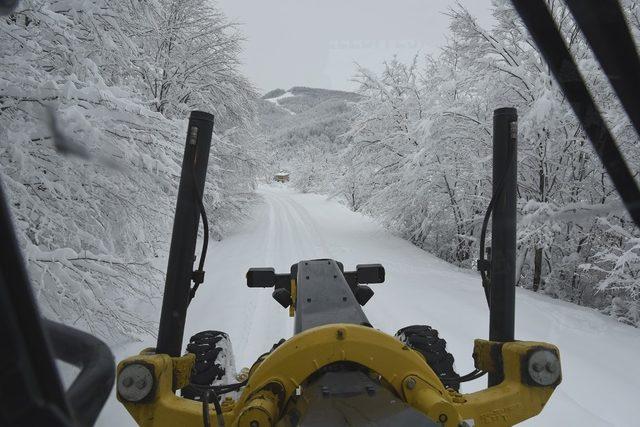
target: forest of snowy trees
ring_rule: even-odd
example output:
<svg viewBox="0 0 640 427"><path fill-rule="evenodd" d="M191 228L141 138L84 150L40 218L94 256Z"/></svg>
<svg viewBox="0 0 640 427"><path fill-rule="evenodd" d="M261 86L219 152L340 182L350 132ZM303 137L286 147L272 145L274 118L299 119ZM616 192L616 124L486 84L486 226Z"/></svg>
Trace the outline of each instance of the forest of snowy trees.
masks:
<svg viewBox="0 0 640 427"><path fill-rule="evenodd" d="M572 303L594 307L625 323L640 326L640 235L627 216L619 198L538 51L507 0L493 0L495 25L484 29L462 6L449 10L450 32L442 52L406 63L392 57L378 74L364 68L357 69L358 94L299 88L280 110L268 101L257 102L255 90L239 69L242 35L215 4L207 0L86 0L24 0L13 14L0 20L0 178L8 193L21 244L44 315L86 329L112 342L155 332L188 113L195 108L213 112L216 119L205 202L210 217L212 238L221 238L230 225L241 221L267 163L292 169L293 185L300 190L338 196L352 209L370 215L413 243L456 265L474 269L482 220L491 195L491 129L493 109L513 105L519 112L518 285ZM561 1L547 0L633 172L640 172L640 142ZM640 1L624 0L631 28L640 41Z"/></svg>
<svg viewBox="0 0 640 427"><path fill-rule="evenodd" d="M518 283L522 287L581 305L593 306L628 324L640 325L640 237L584 133L536 48L508 0L493 1L494 27L484 28L461 6L448 11L450 26L448 42L439 54L404 63L394 58L385 63L381 74L360 67L356 77L363 100L352 104L351 120L338 145L321 132L315 132L314 139L323 143L300 146L298 161L292 162L299 190L339 195L353 209L373 216L406 238L442 258L466 268L475 268L482 222L491 195L492 139L492 115L495 108L513 106L519 111L518 203ZM549 4L577 61L633 172L640 172L640 143L605 79L562 2L550 0ZM629 23L637 37L640 33L640 2L625 1ZM309 182L310 164L317 165L318 151L325 152L325 161L313 170L313 181ZM331 135L336 127L332 124L324 134Z"/></svg>
<svg viewBox="0 0 640 427"><path fill-rule="evenodd" d="M0 177L7 191L37 297L45 315L96 333L109 341L155 331L169 241L188 112L200 108L217 115L205 201L212 217L212 237L220 237L229 223L241 220L243 206L250 200L261 156L256 152L252 130L256 95L251 83L239 72L240 33L211 2L204 0L89 0L85 1L23 0L13 14L0 20Z"/></svg>
<svg viewBox="0 0 640 427"><path fill-rule="evenodd" d="M625 322L640 326L640 235L629 218L591 146L531 39L507 0L495 0L494 7L495 26L485 30L462 7L448 11L451 20L448 44L438 56L407 64L391 59L379 76L361 68L357 76L364 100L356 105L357 112L347 136L349 172L344 174L343 192L352 207L377 217L412 241L447 260L471 268L478 255L478 238L491 190L491 126L493 109L504 106L517 107L519 114L518 201L518 285L581 305L598 307ZM640 171L640 148L639 139L616 100L562 2L548 2L578 62L634 173ZM640 31L640 7L637 1L627 1L630 24L637 36Z"/></svg>

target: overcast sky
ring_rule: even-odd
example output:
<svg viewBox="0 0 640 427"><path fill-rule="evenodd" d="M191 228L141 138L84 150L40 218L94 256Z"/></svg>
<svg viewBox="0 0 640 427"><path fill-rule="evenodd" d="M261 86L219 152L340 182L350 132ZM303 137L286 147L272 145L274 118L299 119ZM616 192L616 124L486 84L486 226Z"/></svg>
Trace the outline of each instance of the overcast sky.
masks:
<svg viewBox="0 0 640 427"><path fill-rule="evenodd" d="M416 53L434 53L444 44L448 29L448 18L441 13L455 4L455 0L217 0L220 7L231 20L242 24L242 29L247 39L242 57L245 72L262 93L277 88L287 89L293 86L306 86L333 89L355 89L354 84L350 80L354 73L356 63L378 71L382 62L395 54L404 59L409 59ZM492 21L490 13L490 0L460 0L483 25L489 25Z"/></svg>

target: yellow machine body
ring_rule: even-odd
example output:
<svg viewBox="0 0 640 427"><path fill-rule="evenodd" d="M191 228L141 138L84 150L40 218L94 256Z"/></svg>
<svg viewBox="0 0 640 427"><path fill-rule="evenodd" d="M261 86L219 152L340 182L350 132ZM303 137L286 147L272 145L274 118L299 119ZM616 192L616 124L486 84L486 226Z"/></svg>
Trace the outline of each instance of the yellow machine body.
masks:
<svg viewBox="0 0 640 427"><path fill-rule="evenodd" d="M561 379L547 386L536 385L529 380L526 374L530 356L535 352L551 352L559 359L558 349L550 344L534 342L495 343L477 339L474 348L475 368L502 375L503 381L498 385L475 393L461 394L445 387L421 355L393 337L369 327L350 324L335 324L317 327L298 334L283 343L252 368L247 384L236 401L228 399L221 402L225 426L260 427L288 425L283 415L296 392L310 376L325 366L338 362L353 362L365 367L401 399L444 427L466 425L478 427L510 426L537 415L543 408ZM201 402L177 397L176 390L187 386L194 355L190 354L177 358L146 351L119 363L118 376L125 367L134 364L141 364L151 371L154 383L149 395L136 403L117 396L140 426L203 426L203 406ZM216 412L210 404L209 415L212 425L216 425Z"/></svg>

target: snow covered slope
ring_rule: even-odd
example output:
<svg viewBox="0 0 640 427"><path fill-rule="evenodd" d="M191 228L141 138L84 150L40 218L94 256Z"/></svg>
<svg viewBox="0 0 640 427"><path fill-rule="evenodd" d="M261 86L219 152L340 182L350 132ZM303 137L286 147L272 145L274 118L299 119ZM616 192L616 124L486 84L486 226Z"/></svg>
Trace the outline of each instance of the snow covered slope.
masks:
<svg viewBox="0 0 640 427"><path fill-rule="evenodd" d="M438 329L447 341L460 374L471 371L473 338L486 337L488 332L488 314L478 274L451 266L401 239L391 235L369 219L321 196L295 193L286 187L270 186L259 189L264 202L256 209L253 220L232 236L212 246L209 251L206 283L201 287L189 311L185 337L204 329L216 329L228 332L231 338L238 367L249 366L255 358L281 338L290 336L293 325L287 313L270 297L271 289L246 289L244 275L249 267L272 266L279 272L288 271L290 265L302 259L329 257L343 262L350 270L358 263L382 263L386 269L386 283L373 288L376 294L364 308L374 327L392 334L400 328L412 324L429 324ZM541 415L525 424L532 426L629 426L638 421L634 405L640 395L640 364L636 363L640 350L640 331L603 316L593 310L550 299L518 289L516 334L518 338L552 342L561 348L564 380ZM98 422L102 426L132 424L123 408L112 398ZM155 343L150 337L148 342L115 349L119 359ZM485 378L463 386L463 391L474 391L483 388L487 382Z"/></svg>
<svg viewBox="0 0 640 427"><path fill-rule="evenodd" d="M286 111L287 112L292 115L295 115L296 113L292 111L280 104L280 100L295 96L295 95L290 92L286 92L281 95L271 98L264 98L266 101L270 102Z"/></svg>
<svg viewBox="0 0 640 427"><path fill-rule="evenodd" d="M302 87L296 86L286 91L282 89L275 89L264 95L262 99L282 108L291 114L295 115L311 109L327 101L339 101L339 100L352 102L359 101L362 97L357 93L317 88Z"/></svg>

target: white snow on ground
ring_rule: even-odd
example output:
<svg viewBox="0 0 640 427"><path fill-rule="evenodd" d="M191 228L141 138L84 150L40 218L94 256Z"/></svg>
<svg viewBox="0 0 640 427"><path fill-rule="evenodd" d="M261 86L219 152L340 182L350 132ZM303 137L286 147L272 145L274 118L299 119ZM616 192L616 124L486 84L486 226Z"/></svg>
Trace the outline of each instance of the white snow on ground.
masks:
<svg viewBox="0 0 640 427"><path fill-rule="evenodd" d="M297 96L290 92L285 92L285 93L277 97L265 99L268 101L272 103L292 115L296 115L296 113L285 107L278 102L282 99L283 99L295 96Z"/></svg>
<svg viewBox="0 0 640 427"><path fill-rule="evenodd" d="M295 193L287 187L265 186L258 191L264 201L255 211L254 219L234 235L209 247L205 284L201 286L189 311L185 339L197 332L207 329L223 330L230 334L238 369L247 366L282 337L289 337L293 327L287 311L271 298L271 289L247 289L244 276L249 267L274 266L278 272L288 271L290 265L300 260L327 257L342 261L349 270L359 263L382 263L386 269L386 284L373 285L376 294L364 309L374 327L391 334L409 324L429 324L438 329L456 358L456 367L461 374L473 369L471 354L474 338L485 338L488 333L488 313L478 275L455 267L386 232L371 220L321 196ZM540 416L523 424L530 426L630 426L638 421L635 409L640 391L640 330L616 322L590 309L555 300L519 289L517 295L516 336L520 339L545 341L559 345L563 366L563 381ZM98 422L99 426L128 425L134 424L119 403L111 399ZM151 336L147 342L114 349L119 360L155 343ZM487 385L485 378L464 386L463 391L475 391Z"/></svg>

